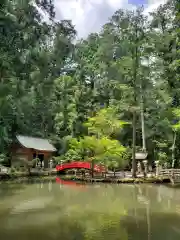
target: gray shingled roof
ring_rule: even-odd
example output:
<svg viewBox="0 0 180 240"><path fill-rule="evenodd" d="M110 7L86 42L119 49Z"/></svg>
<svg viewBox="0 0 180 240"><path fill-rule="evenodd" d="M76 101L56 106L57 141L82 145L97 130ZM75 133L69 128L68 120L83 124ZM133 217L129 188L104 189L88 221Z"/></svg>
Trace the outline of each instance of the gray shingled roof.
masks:
<svg viewBox="0 0 180 240"><path fill-rule="evenodd" d="M46 139L30 137L26 136L18 135L16 137L19 143L26 148L30 148L35 149L41 151L47 151L52 152L56 151L55 147Z"/></svg>

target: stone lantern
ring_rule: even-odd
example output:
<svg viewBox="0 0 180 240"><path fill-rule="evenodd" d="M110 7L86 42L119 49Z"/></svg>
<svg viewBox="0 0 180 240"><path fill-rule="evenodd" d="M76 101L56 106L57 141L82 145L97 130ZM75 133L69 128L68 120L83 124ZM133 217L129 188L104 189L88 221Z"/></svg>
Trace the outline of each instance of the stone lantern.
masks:
<svg viewBox="0 0 180 240"><path fill-rule="evenodd" d="M49 164L51 170L53 167L53 160L51 158Z"/></svg>
<svg viewBox="0 0 180 240"><path fill-rule="evenodd" d="M147 160L143 160L144 168L144 176L147 176L148 170L148 161Z"/></svg>
<svg viewBox="0 0 180 240"><path fill-rule="evenodd" d="M159 169L160 171L159 166L159 161L155 161L156 172L156 176L160 175L159 174Z"/></svg>
<svg viewBox="0 0 180 240"><path fill-rule="evenodd" d="M148 154L145 152L137 152L135 155L135 156L137 163L138 173L142 174L144 172L144 176L146 176L148 171L148 163L147 158ZM144 171L143 170L144 168Z"/></svg>

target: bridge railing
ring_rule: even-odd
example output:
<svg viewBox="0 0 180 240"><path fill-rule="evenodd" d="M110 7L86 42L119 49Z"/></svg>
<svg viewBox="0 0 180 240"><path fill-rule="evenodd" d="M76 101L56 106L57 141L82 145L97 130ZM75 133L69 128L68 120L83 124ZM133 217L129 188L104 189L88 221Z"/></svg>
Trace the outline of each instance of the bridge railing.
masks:
<svg viewBox="0 0 180 240"><path fill-rule="evenodd" d="M166 177L176 177L174 178L179 177L180 177L180 169L161 169L159 172L159 176Z"/></svg>

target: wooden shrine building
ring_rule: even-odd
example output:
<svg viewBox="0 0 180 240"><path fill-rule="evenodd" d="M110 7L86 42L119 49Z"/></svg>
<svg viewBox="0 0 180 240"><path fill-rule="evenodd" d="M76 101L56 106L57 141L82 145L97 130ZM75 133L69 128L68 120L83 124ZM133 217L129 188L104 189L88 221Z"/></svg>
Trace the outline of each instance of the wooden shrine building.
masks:
<svg viewBox="0 0 180 240"><path fill-rule="evenodd" d="M36 158L37 158L42 162L44 162L44 167L47 168L48 168L49 164L49 160L51 159L54 152L56 152L56 148L48 141L48 139L39 138L31 137L27 136L17 135L15 140L12 145L11 152L12 156L11 160L11 164L14 165L17 161L22 159L26 160L31 161Z"/></svg>

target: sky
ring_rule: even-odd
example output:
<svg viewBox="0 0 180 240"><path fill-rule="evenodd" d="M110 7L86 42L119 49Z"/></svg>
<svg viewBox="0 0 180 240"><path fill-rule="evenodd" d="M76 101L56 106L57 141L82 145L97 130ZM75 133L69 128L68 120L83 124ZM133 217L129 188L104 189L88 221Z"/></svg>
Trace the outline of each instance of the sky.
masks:
<svg viewBox="0 0 180 240"><path fill-rule="evenodd" d="M102 26L102 25L106 23L113 13L120 8L128 9L132 9L139 5L144 4L145 10L145 14L146 14L156 8L161 4L165 3L167 0L55 0L56 16L57 20L67 19L71 20L76 29L78 34L78 38L86 38L89 33L94 32L98 32Z"/></svg>

